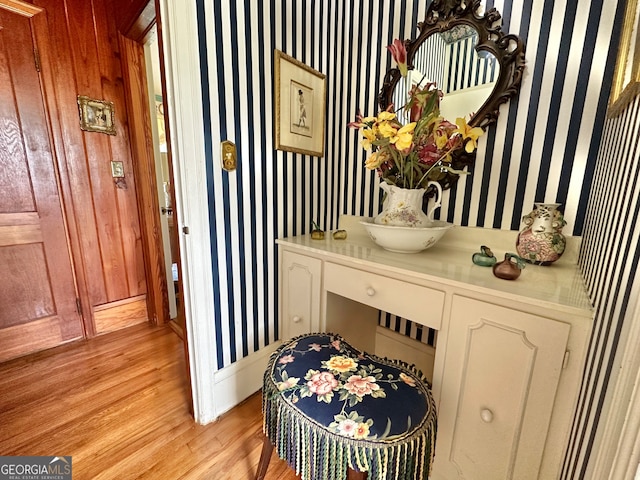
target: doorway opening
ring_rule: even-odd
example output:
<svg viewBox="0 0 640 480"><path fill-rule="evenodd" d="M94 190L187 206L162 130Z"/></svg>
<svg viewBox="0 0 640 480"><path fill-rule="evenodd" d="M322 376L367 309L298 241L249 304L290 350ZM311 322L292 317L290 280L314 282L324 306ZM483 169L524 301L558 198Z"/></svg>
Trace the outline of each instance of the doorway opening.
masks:
<svg viewBox="0 0 640 480"><path fill-rule="evenodd" d="M165 117L162 78L160 67L160 54L158 46L157 23L151 29L144 44L144 49L149 101L154 158L162 241L165 261L164 270L167 283L170 320L169 325L184 340L185 328L185 322L184 309L182 303L182 287L180 275L177 224L173 202L174 197L172 180L173 176L170 163L165 128Z"/></svg>

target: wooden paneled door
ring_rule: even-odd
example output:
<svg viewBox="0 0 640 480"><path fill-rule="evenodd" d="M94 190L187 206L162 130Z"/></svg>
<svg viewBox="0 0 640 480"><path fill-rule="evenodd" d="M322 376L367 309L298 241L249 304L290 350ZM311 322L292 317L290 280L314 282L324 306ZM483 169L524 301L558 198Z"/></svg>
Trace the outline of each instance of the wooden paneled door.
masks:
<svg viewBox="0 0 640 480"><path fill-rule="evenodd" d="M0 361L54 346L67 341L83 337L83 323L76 306L76 290L57 178L39 73L31 18L0 8Z"/></svg>

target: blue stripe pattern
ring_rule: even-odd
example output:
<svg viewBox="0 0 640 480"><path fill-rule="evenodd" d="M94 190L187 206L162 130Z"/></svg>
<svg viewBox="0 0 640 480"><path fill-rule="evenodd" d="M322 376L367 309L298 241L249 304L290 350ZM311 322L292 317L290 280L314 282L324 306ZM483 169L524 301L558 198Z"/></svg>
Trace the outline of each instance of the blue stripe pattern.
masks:
<svg viewBox="0 0 640 480"><path fill-rule="evenodd" d="M626 111L606 123L604 137L610 140L603 142L596 162L597 168L588 209L581 254L581 267L584 273L587 287L595 307L595 325L590 343L582 390L578 403L578 413L574 421L570 450L565 463L564 478L583 478L587 461L591 455L594 444L596 429L601 418L606 391L614 364L622 330L626 322L634 321L629 310L634 304L629 302L633 294L637 295L640 272L637 265L640 260L640 201L640 152L638 148L638 139L640 135L640 101L637 97Z"/></svg>
<svg viewBox="0 0 640 480"><path fill-rule="evenodd" d="M199 47L201 52L206 50L206 28L204 20L204 6L202 1L198 1L197 7L199 22L198 21ZM203 122L205 138L205 155L209 158L213 158L212 143L210 140L212 137L212 128L211 117L205 113L203 116ZM216 264L218 257L218 248L217 239L216 222L210 220L211 251L212 263ZM214 301L215 305L220 305L220 289L219 270L213 266L213 285ZM202 54L200 58L201 66L201 79L202 85L209 85L208 58ZM216 336L217 364L222 365L223 340L221 336ZM216 309L214 321L216 332L222 331L222 322L220 311ZM203 101L203 105L210 106L210 98L208 89L202 88ZM212 176L213 167L210 161L206 167L208 181ZM214 192L210 187L208 198L209 204L212 204L214 200Z"/></svg>
<svg viewBox="0 0 640 480"><path fill-rule="evenodd" d="M480 57L475 50L477 43L477 35L473 35L454 42L447 45L448 54L442 59L448 72L447 81L440 82L439 85L443 85L443 90L446 94L488 83L496 82L497 78L497 72L495 58L490 56L485 58Z"/></svg>
<svg viewBox="0 0 640 480"><path fill-rule="evenodd" d="M634 318L628 318L631 292L637 291L640 274L638 270L640 229L638 225L640 204L635 200L640 197L640 164L637 139L640 133L640 121L638 114L640 100L636 97L622 114L605 122L602 143L592 140L589 145L589 157L597 160L589 163L581 194L585 218L580 263L587 289L595 309L595 321L583 376L582 385L561 477L565 480L584 478L593 452L596 433L603 417L603 406L624 324ZM598 106L596 123L600 124L605 115L608 98L612 83L614 65L612 61L607 63ZM618 2L608 52L608 59L615 59L622 25L625 2Z"/></svg>
<svg viewBox="0 0 640 480"><path fill-rule="evenodd" d="M372 216L379 211L381 198L376 176L362 167L368 153L362 150L357 132L345 128L359 110L364 114L377 113L376 99L386 70L393 65L387 46L396 38L414 38L417 23L425 17L426 0L272 0L265 2L218 0L196 0L200 43L209 200L216 339L218 369L229 365L278 339L277 251L274 239L308 233L313 220L326 230L336 229L341 214ZM527 69L519 98L502 107L500 121L480 141L476 164L455 188L445 193L440 217L458 225L518 230L521 218L539 201L561 203L567 222L565 234L584 235L582 265L597 307L597 329L590 348L590 361L563 478L579 478L590 452L606 383L603 379L612 365L611 351L620 333L621 318L638 272L629 268L638 255L637 209L632 208L632 184L637 178L637 154L626 171L606 174L604 165L630 155L639 131L636 105L619 118L605 121L604 115L614 57L610 52L616 8L622 0L605 5L602 0L555 2L551 0L488 0L486 9L495 6L503 15L503 30L519 34L527 43ZM279 49L326 75L327 92L324 158L274 150L273 49ZM404 320L382 312L379 323L433 346L436 333L420 329ZM227 139L237 143L239 166L234 173L220 169L219 143ZM627 257L614 261L615 268L598 269L588 260L603 251L608 259L616 250L627 251ZM464 78L472 82L479 62L467 62ZM596 205L608 205L607 200L616 206L603 217ZM612 134L632 129L624 143ZM601 233L610 226L613 238ZM627 220L617 226L618 214ZM467 59L473 49L466 45Z"/></svg>

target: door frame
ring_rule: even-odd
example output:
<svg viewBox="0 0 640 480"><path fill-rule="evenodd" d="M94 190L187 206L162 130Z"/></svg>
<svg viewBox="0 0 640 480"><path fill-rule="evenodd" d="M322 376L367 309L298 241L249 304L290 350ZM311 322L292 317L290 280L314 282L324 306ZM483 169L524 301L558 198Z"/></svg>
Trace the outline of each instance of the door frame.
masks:
<svg viewBox="0 0 640 480"><path fill-rule="evenodd" d="M131 146L139 216L147 286L147 307L149 319L153 325L163 325L169 321L169 307L164 254L161 235L160 208L157 192L157 185L150 114L147 90L147 83L143 44L119 34L119 43L123 74L126 105L129 125L129 134Z"/></svg>
<svg viewBox="0 0 640 480"><path fill-rule="evenodd" d="M155 0L157 13L163 27L158 29L161 52L161 59L164 63L164 84L167 91L165 111L172 134L167 140L174 159L173 167L175 200L174 204L182 263L181 270L188 351L195 420L201 424L206 424L216 419L224 408L225 388L217 377L216 353L214 315L213 280L206 163L200 70L199 44L196 2L175 2L167 0Z"/></svg>
<svg viewBox="0 0 640 480"><path fill-rule="evenodd" d="M145 63L144 46L154 25L157 25L157 33L163 101L165 109L165 133L167 144L167 159L172 178L171 196L176 226L173 239L179 247L177 262L180 274L178 287L182 295L179 312L185 319L186 330L183 334L183 344L190 390L190 406L195 420L202 424L208 423L217 417L208 408L199 406L200 401L208 405L207 398L212 398L211 394L203 393L212 390L201 386L203 379L212 378L211 372L215 371L215 353L205 367L199 368L200 361L193 362L194 350L211 351L210 345L192 348L198 338L201 344L211 337L208 333L203 336L193 333L192 320L195 314L189 306L199 303L203 292L199 290L197 301L189 288L189 265L195 265L199 269L211 264L208 248L208 208L206 204L206 179L203 208L206 220L203 226L207 230L206 243L202 245L209 256L209 260L201 257L194 261L187 239L192 236L183 233L184 226L188 225L187 213L191 207L184 208L181 185L185 185L180 166L186 162L174 163L175 158L193 158L188 155L180 155L182 145L175 141L174 136L180 139L183 135L184 124L177 128L175 103L171 101L177 93L172 88L170 54L165 51L168 38L163 25L163 5L157 0L138 2L138 10L131 12L120 27L120 39L122 63L129 118L132 147L137 161L134 161L142 233L145 240L143 244L148 273L155 283L147 281L148 293L155 298L147 302L149 311L155 310L158 324L169 323L169 309L166 276L158 273L164 269L164 252L161 234L160 206L157 193L156 166L155 162L148 95L147 74ZM207 174L203 171L199 178L205 179ZM209 313L202 318L213 318ZM145 125L135 129L134 125Z"/></svg>
<svg viewBox="0 0 640 480"><path fill-rule="evenodd" d="M168 324L170 320L168 289L174 287L166 282L165 261L156 172L156 164L151 123L156 120L150 116L147 75L144 47L149 38L153 27L157 25L158 48L160 56L160 70L163 98L167 98L165 67L164 63L161 16L155 13L160 9L154 0L142 0L128 4L128 10L122 14L118 28L128 115L130 128L129 132L134 156L133 168L135 173L145 265L145 270L147 281L147 307L151 322L156 325ZM171 143L170 115L166 114L164 119L169 171L175 176ZM175 205L175 186L173 181L170 190L172 205ZM179 244L179 236L176 229L172 235L172 240ZM183 302L178 307L178 315L185 315ZM179 292L183 290L182 274L180 275L178 285ZM177 268L181 271L180 251L178 251ZM178 218L174 208L174 220Z"/></svg>

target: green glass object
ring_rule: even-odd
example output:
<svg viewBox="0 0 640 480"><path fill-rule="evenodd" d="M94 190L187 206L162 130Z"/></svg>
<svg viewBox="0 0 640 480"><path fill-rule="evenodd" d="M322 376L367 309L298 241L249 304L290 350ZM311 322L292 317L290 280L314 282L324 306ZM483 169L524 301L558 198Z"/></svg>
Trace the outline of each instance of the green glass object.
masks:
<svg viewBox="0 0 640 480"><path fill-rule="evenodd" d="M473 254L472 259L473 263L480 266L485 266L489 267L494 265L497 260L488 246L480 246L481 251Z"/></svg>

